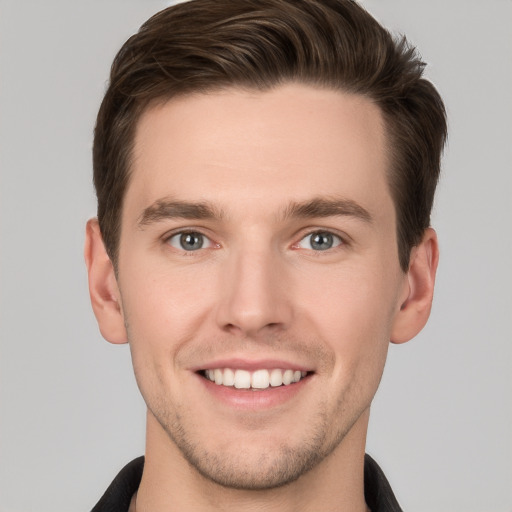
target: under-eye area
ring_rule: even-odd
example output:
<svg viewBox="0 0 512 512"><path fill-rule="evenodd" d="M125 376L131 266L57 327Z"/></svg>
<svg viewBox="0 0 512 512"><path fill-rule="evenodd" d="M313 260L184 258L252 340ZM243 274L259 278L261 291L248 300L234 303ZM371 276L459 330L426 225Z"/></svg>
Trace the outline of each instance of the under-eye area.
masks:
<svg viewBox="0 0 512 512"><path fill-rule="evenodd" d="M292 385L308 377L313 372L289 369L259 369L255 371L250 371L239 369L223 368L202 370L198 372L201 376L218 385L248 390L262 390L274 387L287 386Z"/></svg>

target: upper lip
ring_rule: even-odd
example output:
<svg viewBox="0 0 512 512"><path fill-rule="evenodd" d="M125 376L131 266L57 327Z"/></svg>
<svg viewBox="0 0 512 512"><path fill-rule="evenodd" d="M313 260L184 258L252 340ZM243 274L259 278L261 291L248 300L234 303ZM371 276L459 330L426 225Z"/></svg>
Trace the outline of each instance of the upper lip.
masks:
<svg viewBox="0 0 512 512"><path fill-rule="evenodd" d="M239 358L228 358L208 362L201 365L194 366L191 370L196 372L203 370L224 368L239 369L250 371L255 371L261 369L290 369L311 372L313 371L312 366L287 360L273 359L265 359L251 360Z"/></svg>

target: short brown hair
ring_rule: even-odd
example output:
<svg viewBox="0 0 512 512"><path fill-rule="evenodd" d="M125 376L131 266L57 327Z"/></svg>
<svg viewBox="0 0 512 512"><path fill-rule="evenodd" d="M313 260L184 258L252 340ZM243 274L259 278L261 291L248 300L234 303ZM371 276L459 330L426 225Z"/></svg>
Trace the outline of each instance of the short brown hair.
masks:
<svg viewBox="0 0 512 512"><path fill-rule="evenodd" d="M391 163L388 180L397 215L397 235L400 266L405 272L408 268L411 248L418 244L430 222L430 214L440 169L440 160L447 134L446 115L442 100L433 85L422 77L425 65L404 38L395 39L376 20L353 0L192 0L168 8L154 15L123 45L112 65L109 85L99 111L95 131L93 154L94 180L98 201L98 218L107 251L114 265L117 261L123 200L129 182L131 158L136 124L141 114L150 103L193 92L206 92L227 87L242 87L264 91L286 82L297 82L366 96L380 107L385 121Z"/></svg>

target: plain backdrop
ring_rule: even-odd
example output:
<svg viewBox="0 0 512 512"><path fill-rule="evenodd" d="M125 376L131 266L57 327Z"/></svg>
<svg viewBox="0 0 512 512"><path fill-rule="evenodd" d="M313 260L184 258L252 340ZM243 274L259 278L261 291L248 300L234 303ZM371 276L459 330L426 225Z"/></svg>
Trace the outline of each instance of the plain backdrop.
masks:
<svg viewBox="0 0 512 512"><path fill-rule="evenodd" d="M150 15L171 3L158 0L97 0L79 1L0 0L0 323L0 512L66 512L90 510L123 464L143 453L145 409L133 379L128 346L112 346L102 340L90 308L82 252L85 221L95 213L90 154L95 116L104 91L111 61L121 45ZM444 96L449 114L450 134L433 220L440 239L442 255L433 310L429 326L412 342L391 348L382 384L374 403L367 449L381 464L405 510L420 512L510 512L512 508L512 353L511 344L512 120L511 38L512 2L508 0L368 0L363 4L391 30L407 34L429 64L427 74Z"/></svg>

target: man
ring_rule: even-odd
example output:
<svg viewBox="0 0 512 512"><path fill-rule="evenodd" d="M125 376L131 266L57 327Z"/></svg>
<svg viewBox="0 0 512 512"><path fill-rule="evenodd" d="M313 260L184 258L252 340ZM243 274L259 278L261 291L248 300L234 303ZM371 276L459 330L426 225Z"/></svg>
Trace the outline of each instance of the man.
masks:
<svg viewBox="0 0 512 512"><path fill-rule="evenodd" d="M87 224L85 255L92 303L102 335L112 343L129 343L137 382L148 408L145 457L129 463L112 484L93 511L243 510L360 511L401 510L388 483L375 462L364 453L370 406L382 374L389 342L402 343L416 335L428 320L438 258L437 238L430 226L430 214L446 132L445 108L433 86L422 78L423 65L404 40L397 42L362 8L350 0L195 0L166 9L149 20L126 42L113 63L109 86L98 115L94 145L94 178L98 199L98 217Z"/></svg>

